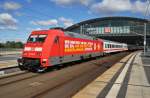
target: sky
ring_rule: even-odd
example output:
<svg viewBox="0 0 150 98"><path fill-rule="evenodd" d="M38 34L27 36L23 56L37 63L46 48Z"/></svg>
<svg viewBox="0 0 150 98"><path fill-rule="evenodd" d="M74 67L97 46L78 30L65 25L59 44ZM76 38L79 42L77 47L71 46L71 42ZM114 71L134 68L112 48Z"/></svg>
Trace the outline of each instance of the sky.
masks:
<svg viewBox="0 0 150 98"><path fill-rule="evenodd" d="M103 17L116 16L126 16L131 17L144 18L148 2L147 0L0 0L0 42L13 41L20 41L25 42L31 32L31 31L35 30L48 29L52 27L63 27L65 28L79 22L90 19ZM149 19L150 17L150 12L149 13L148 11L146 18ZM149 11L150 11L150 7L149 6Z"/></svg>

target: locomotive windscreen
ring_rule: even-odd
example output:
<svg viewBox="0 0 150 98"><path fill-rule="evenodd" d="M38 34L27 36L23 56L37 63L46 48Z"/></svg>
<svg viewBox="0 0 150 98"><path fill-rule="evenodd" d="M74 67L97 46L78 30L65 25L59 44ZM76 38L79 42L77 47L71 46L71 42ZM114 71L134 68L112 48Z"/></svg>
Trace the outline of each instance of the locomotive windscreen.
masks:
<svg viewBox="0 0 150 98"><path fill-rule="evenodd" d="M47 36L48 35L32 35L28 38L28 42L44 42Z"/></svg>

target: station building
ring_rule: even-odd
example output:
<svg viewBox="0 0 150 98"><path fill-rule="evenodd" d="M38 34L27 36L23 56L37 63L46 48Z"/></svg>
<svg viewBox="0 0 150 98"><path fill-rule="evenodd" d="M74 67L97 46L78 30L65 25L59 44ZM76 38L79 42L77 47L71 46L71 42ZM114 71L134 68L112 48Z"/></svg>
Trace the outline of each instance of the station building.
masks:
<svg viewBox="0 0 150 98"><path fill-rule="evenodd" d="M150 21L145 19L130 17L105 17L101 18L92 19L84 21L83 21L79 23L73 25L67 28L66 29L66 30L82 34L84 34L97 37L100 38L113 41L122 42L129 44L138 45L143 45L144 37L144 30L146 30L147 45L150 45Z"/></svg>

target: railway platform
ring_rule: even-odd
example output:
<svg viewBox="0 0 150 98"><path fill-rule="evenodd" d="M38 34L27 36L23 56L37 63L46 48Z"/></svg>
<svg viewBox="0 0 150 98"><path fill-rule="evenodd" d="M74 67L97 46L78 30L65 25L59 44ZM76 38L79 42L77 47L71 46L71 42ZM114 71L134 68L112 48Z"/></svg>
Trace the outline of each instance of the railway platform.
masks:
<svg viewBox="0 0 150 98"><path fill-rule="evenodd" d="M117 63L110 68L97 78L88 85L82 89L71 98L149 98L150 94L150 57L146 56L142 56L142 52L135 52L122 59Z"/></svg>
<svg viewBox="0 0 150 98"><path fill-rule="evenodd" d="M20 55L18 54L12 54L10 55L4 55L0 56L0 77L6 74L18 71L17 69L16 71L17 65L18 67L17 62L17 57L18 59ZM15 70L14 71L14 69L15 69Z"/></svg>
<svg viewBox="0 0 150 98"><path fill-rule="evenodd" d="M9 60L5 61L0 61L0 69L11 67L17 66L17 60Z"/></svg>

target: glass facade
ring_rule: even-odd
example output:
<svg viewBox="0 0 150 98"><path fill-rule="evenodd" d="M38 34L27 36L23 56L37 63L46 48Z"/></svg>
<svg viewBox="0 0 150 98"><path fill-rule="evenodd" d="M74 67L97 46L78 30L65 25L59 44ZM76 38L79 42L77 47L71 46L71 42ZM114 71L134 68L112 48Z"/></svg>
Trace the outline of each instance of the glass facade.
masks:
<svg viewBox="0 0 150 98"><path fill-rule="evenodd" d="M147 38L149 38L150 39L150 26L150 21L138 18L128 17L106 17L102 18L93 19L85 21L79 23L67 28L66 30L82 34L84 34L97 37L104 39L109 40L120 42L126 43L130 44L143 45L144 31L145 25L146 23L146 28ZM150 40L147 42L148 43L150 43Z"/></svg>
<svg viewBox="0 0 150 98"><path fill-rule="evenodd" d="M93 22L89 23L82 24L76 28L72 29L71 31L83 34L95 35L112 34L129 34L142 35L144 31L144 24L145 22L138 20L126 19L122 18L116 19L116 18L114 19L109 19L98 21ZM150 36L150 22L147 22L146 24L147 30L147 34L149 34Z"/></svg>
<svg viewBox="0 0 150 98"><path fill-rule="evenodd" d="M91 35L92 34L107 34L111 33L112 34L117 34L122 33L120 34L125 33L130 33L130 26L121 26L123 27L119 26L118 27L112 26L114 27L94 27L86 28L84 32L81 33L86 33Z"/></svg>

